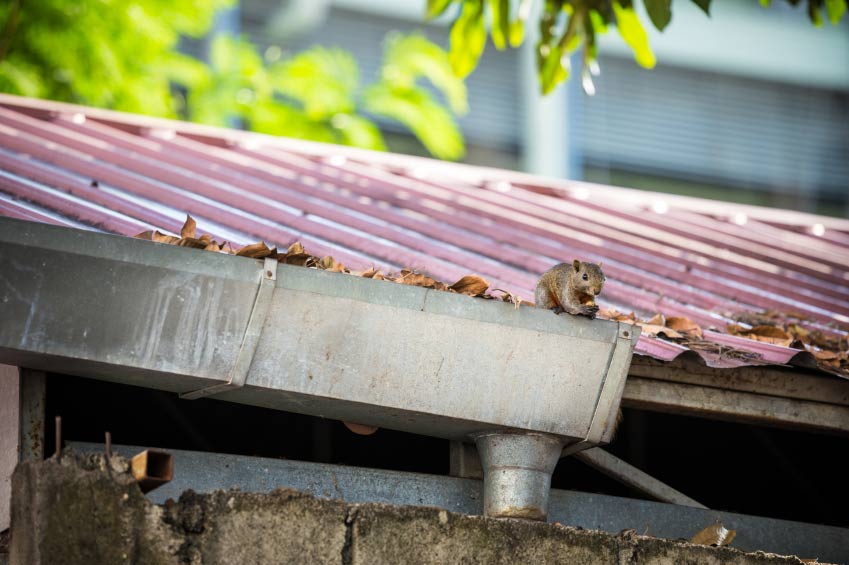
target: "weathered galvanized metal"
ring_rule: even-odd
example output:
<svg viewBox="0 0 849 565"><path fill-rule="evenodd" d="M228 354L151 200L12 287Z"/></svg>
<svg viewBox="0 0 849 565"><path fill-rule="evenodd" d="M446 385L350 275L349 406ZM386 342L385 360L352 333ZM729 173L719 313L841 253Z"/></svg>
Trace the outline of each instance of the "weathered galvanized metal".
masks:
<svg viewBox="0 0 849 565"><path fill-rule="evenodd" d="M563 448L563 440L553 435L528 433L485 433L477 436L476 441L484 473L484 514L488 516L542 520L547 519L549 489L552 475Z"/></svg>
<svg viewBox="0 0 849 565"><path fill-rule="evenodd" d="M285 265L277 266L273 292L258 339L250 324L262 288L269 284L268 267L261 261L0 218L0 362L185 393L229 383L239 366L248 368L243 386L218 392L219 399L466 441L484 433L528 433L553 435L559 445L589 446L609 441L638 330L629 324L566 316L422 288ZM246 360L243 346L255 338L255 349Z"/></svg>

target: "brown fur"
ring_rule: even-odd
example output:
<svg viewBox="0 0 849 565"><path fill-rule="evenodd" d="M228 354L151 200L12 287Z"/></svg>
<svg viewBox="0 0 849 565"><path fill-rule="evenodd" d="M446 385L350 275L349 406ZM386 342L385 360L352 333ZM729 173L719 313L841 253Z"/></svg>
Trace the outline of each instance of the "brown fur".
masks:
<svg viewBox="0 0 849 565"><path fill-rule="evenodd" d="M600 264L582 262L576 259L571 263L561 263L551 268L542 275L536 287L535 294L536 308L554 309L557 313L565 312L575 315L584 315L593 318L598 310L594 298L600 294L604 284L605 278Z"/></svg>

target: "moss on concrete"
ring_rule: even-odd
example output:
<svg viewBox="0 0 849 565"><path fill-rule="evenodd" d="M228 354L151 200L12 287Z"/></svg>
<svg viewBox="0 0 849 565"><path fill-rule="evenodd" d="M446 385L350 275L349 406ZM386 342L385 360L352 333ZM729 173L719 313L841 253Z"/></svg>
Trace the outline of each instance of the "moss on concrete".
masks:
<svg viewBox="0 0 849 565"><path fill-rule="evenodd" d="M176 531L184 533L184 541L178 554L185 562L224 563L260 563L272 561L280 563L339 563L346 537L345 517L347 505L336 501L322 501L297 491L281 489L271 493L263 494L220 491L207 495L199 495L191 491L185 492L178 502L167 506L165 519Z"/></svg>
<svg viewBox="0 0 849 565"><path fill-rule="evenodd" d="M209 494L187 493L161 507L148 502L127 470L127 462L117 456L109 461L102 455L78 458L68 454L61 460L22 463L13 475L12 532L9 559L13 565L121 563L152 565L179 563L278 563L359 565L374 564L441 564L560 563L572 565L799 565L798 559L758 553L748 554L729 548L713 548L625 533L618 536L551 524L514 520L501 520L455 514L440 509L369 504L355 505L320 499L289 489L264 494L220 491Z"/></svg>
<svg viewBox="0 0 849 565"><path fill-rule="evenodd" d="M383 563L402 563L414 558L414 563L429 564L460 563L476 564L523 563L541 563L581 565L585 564L612 563L616 562L617 546L612 536L542 523L511 519L499 520L453 514L441 509L400 507L377 505L364 505L358 509L353 528L352 564Z"/></svg>
<svg viewBox="0 0 849 565"><path fill-rule="evenodd" d="M154 565L176 562L171 551L179 542L156 517L158 509L147 501L128 472L126 460L116 457L108 467L104 455L77 459L70 456L59 459L54 458L41 462L27 462L18 466L13 476L12 527L10 554L12 563L63 563L69 565L99 563L147 563Z"/></svg>

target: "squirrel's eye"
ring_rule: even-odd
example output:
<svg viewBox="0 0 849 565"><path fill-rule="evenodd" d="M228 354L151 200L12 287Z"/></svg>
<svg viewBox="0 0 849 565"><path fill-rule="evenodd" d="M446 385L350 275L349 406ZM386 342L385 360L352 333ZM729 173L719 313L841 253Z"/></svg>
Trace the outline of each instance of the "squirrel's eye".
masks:
<svg viewBox="0 0 849 565"><path fill-rule="evenodd" d="M588 275L585 273L584 273L582 278L586 281L587 279L588 281Z"/></svg>

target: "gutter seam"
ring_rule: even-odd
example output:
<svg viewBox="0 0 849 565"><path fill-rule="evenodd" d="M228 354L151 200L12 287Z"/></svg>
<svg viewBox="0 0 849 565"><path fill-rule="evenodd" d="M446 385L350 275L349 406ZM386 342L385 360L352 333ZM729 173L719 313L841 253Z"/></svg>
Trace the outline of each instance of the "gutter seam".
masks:
<svg viewBox="0 0 849 565"><path fill-rule="evenodd" d="M238 354L229 375L228 383L217 384L181 394L179 398L191 400L210 396L226 391L243 387L245 383L262 331L276 286L278 260L266 257L260 275L260 279L255 300L249 316L248 321Z"/></svg>

